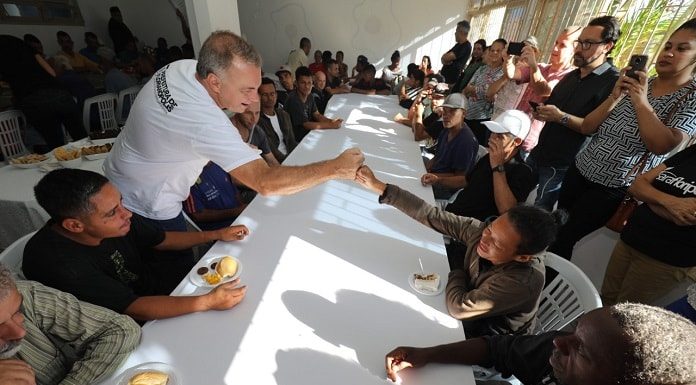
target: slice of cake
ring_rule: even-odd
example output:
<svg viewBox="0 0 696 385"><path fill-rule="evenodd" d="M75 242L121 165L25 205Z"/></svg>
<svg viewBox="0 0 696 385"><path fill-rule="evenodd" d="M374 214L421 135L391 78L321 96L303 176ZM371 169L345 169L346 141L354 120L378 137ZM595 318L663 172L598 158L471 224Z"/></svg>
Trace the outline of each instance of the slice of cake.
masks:
<svg viewBox="0 0 696 385"><path fill-rule="evenodd" d="M440 280L439 274L435 273L431 273L426 275L416 273L414 276L414 285L417 290L433 292L437 292L439 288Z"/></svg>

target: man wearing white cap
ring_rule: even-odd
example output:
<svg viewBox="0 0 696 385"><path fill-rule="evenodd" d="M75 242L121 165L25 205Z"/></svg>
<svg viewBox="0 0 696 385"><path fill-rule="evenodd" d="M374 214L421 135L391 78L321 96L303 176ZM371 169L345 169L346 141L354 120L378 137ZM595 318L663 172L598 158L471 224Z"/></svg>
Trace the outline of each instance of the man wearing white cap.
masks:
<svg viewBox="0 0 696 385"><path fill-rule="evenodd" d="M524 202L536 183L536 177L531 167L524 162L519 152L519 147L523 142L529 132L531 123L527 114L517 110L508 110L499 115L495 120L482 122L491 132L489 140L489 153L478 161L471 172L467 174L465 186L453 202L446 206L446 210L459 215L472 217L485 221L488 217L501 215L519 203Z"/></svg>
<svg viewBox="0 0 696 385"><path fill-rule="evenodd" d="M275 74L278 78L279 83L282 88L277 88L277 101L278 105L283 106L285 105L288 93L294 90L294 80L289 65L281 65Z"/></svg>
<svg viewBox="0 0 696 385"><path fill-rule="evenodd" d="M475 163L478 150L478 143L473 133L463 120L466 115L466 100L461 93L455 93L448 96L442 106L442 123L445 129L439 134L436 155L426 165L427 173L421 177L421 181L424 186L432 185L435 193L435 197L439 199L447 199L457 190L466 185L466 175Z"/></svg>

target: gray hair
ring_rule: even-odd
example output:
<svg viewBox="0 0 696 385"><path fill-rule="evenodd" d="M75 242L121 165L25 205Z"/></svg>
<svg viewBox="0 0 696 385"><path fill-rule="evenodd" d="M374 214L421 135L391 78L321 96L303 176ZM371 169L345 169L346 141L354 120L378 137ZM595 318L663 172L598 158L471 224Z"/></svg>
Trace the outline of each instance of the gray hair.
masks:
<svg viewBox="0 0 696 385"><path fill-rule="evenodd" d="M16 287L15 281L14 279L14 275L10 269L6 267L3 263L0 263L0 301L5 299Z"/></svg>
<svg viewBox="0 0 696 385"><path fill-rule="evenodd" d="M623 380L624 383L656 384L687 384L696 382L696 366L693 361L696 356L696 325L683 317L664 309L643 304L629 303L622 303L610 307L610 313L624 331L629 343L627 355L626 369Z"/></svg>
<svg viewBox="0 0 696 385"><path fill-rule="evenodd" d="M206 78L210 72L219 76L231 65L235 59L260 67L262 63L261 57L254 47L242 38L231 32L226 30L214 31L207 39L206 39L201 48L196 68L197 75L201 78Z"/></svg>

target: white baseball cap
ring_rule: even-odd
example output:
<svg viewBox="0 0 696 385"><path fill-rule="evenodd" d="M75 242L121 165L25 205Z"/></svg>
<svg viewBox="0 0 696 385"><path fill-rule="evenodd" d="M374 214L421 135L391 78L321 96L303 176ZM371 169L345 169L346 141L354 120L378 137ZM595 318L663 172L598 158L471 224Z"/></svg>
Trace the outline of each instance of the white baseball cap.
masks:
<svg viewBox="0 0 696 385"><path fill-rule="evenodd" d="M531 122L529 116L524 112L517 110L507 110L502 113L492 121L481 122L492 132L497 133L509 133L520 139L524 140L527 136L530 130Z"/></svg>

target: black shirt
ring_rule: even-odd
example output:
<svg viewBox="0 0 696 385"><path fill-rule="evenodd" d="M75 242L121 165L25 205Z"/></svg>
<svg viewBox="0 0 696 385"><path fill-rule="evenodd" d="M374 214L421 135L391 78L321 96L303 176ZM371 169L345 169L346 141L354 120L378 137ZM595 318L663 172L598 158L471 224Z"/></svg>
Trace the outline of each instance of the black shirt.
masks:
<svg viewBox="0 0 696 385"><path fill-rule="evenodd" d="M108 26L109 34L114 44L114 51L119 54L131 40L134 40L134 36L128 27L124 23L113 18L109 20Z"/></svg>
<svg viewBox="0 0 696 385"><path fill-rule="evenodd" d="M490 165L489 155L487 154L479 160L467 176L467 185L459 194L453 203L448 204L445 210L461 216L472 217L482 221L492 216L500 215L495 202L493 182L493 172ZM538 178L534 173L531 167L525 163L518 152L514 157L504 164L506 178L510 189L518 202L524 202L536 184Z"/></svg>
<svg viewBox="0 0 696 385"><path fill-rule="evenodd" d="M585 77L581 78L579 69L574 70L559 81L546 102L546 105L553 105L568 114L584 118L604 101L610 94L619 75L619 71L613 66L605 62ZM540 134L538 144L532 151L530 155L539 166L568 167L573 163L575 157L590 138L558 123L554 122L547 122Z"/></svg>
<svg viewBox="0 0 696 385"><path fill-rule="evenodd" d="M621 235L622 241L637 250L657 260L676 267L691 267L696 266L696 225L686 226L680 226L654 213L646 204L642 204L636 210L627 223ZM668 167L657 176L651 185L656 189L667 194L681 198L696 198L696 145L692 145L663 162Z"/></svg>
<svg viewBox="0 0 696 385"><path fill-rule="evenodd" d="M504 377L513 375L524 385L547 385L560 384L553 376L553 370L549 362L553 349L553 339L559 336L567 335L568 333L556 331L535 335L527 335L523 336L511 335L503 335L484 337L487 341L489 353L489 361L480 366L493 367Z"/></svg>
<svg viewBox="0 0 696 385"><path fill-rule="evenodd" d="M303 102L295 89L289 93L284 106L285 110L290 116L296 140L299 142L308 132L308 130L304 128L304 123L310 121L314 121L314 112L318 111L314 99L311 94L307 96L306 102Z"/></svg>
<svg viewBox="0 0 696 385"><path fill-rule="evenodd" d="M322 114L324 114L327 103L331 95L330 95L323 90L320 90L313 86L311 93L312 98L313 97L318 111Z"/></svg>
<svg viewBox="0 0 696 385"><path fill-rule="evenodd" d="M440 72L445 78L447 84L456 82L471 54L472 48L470 41L465 41L467 42L455 44L448 52L454 53L456 57L454 61L449 64L443 66Z"/></svg>
<svg viewBox="0 0 696 385"><path fill-rule="evenodd" d="M148 225L139 215L133 214L129 233L123 237L104 239L99 246L89 246L80 244L61 235L51 228L54 222L50 221L31 238L25 247L22 268L25 276L29 279L38 281L46 285L72 294L81 300L105 307L121 313L140 296L155 295L169 295L168 291L157 288L158 281L149 264L152 249L164 240L165 233Z"/></svg>
<svg viewBox="0 0 696 385"><path fill-rule="evenodd" d="M0 60L0 75L4 81L8 82L12 90L14 96L19 101L33 92L42 89L62 88L54 77L44 70L35 58L35 52L23 41L16 37L8 35L0 35L0 52L2 52L2 60Z"/></svg>

